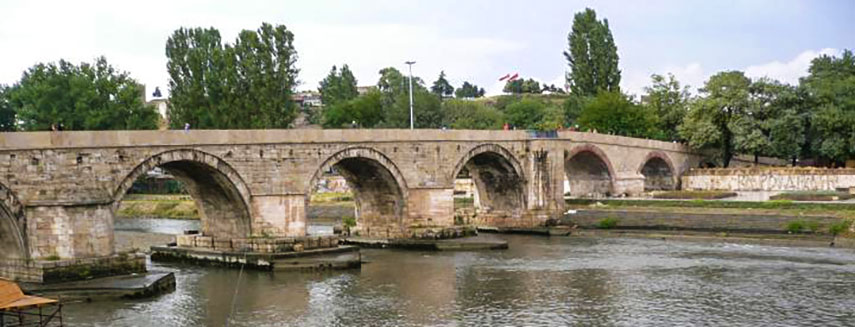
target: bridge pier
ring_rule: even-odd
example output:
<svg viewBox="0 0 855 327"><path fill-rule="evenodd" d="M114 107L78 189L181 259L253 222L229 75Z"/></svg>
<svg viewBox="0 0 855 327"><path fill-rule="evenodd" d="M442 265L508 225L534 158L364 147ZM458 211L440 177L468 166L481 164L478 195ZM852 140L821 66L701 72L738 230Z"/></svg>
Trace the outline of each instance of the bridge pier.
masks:
<svg viewBox="0 0 855 327"><path fill-rule="evenodd" d="M252 236L261 237L259 236L291 237L302 236L306 235L307 229L306 209L308 200L308 196L304 194L283 194L281 195L257 195L252 197L251 201L252 223L251 232Z"/></svg>
<svg viewBox="0 0 855 327"><path fill-rule="evenodd" d="M623 195L634 196L643 193L645 188L645 176L634 172L619 172L614 180L614 195Z"/></svg>

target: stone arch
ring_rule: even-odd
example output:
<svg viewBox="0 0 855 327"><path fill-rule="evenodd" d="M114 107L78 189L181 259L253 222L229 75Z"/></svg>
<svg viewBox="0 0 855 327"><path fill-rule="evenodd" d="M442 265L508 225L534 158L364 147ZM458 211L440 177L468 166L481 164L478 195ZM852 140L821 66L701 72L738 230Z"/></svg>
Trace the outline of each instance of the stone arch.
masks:
<svg viewBox="0 0 855 327"><path fill-rule="evenodd" d="M615 170L607 155L598 147L592 144L584 144L575 147L565 153L565 160L564 165L565 173L570 185L570 195L576 197L593 197L608 196L614 194Z"/></svg>
<svg viewBox="0 0 855 327"><path fill-rule="evenodd" d="M163 152L153 155L136 166L119 184L113 194L113 208L115 212L120 202L137 178L157 167L164 169L185 185L198 207L202 224L202 234L222 238L239 238L252 236L250 204L250 193L246 183L233 167L222 159L211 154L193 149L177 149Z"/></svg>
<svg viewBox="0 0 855 327"><path fill-rule="evenodd" d="M9 189L4 185L0 183L0 250L0 260L13 259L29 259L28 241L26 236L27 224L24 208L13 191Z"/></svg>
<svg viewBox="0 0 855 327"><path fill-rule="evenodd" d="M353 192L356 205L357 227L364 235L373 236L383 236L387 237L393 234L397 235L405 229L403 222L406 215L408 188L406 182L396 164L384 154L375 149L367 147L349 147L330 156L316 169L308 180L305 191L307 204L312 193L316 190L318 182L325 172L335 170L344 177Z"/></svg>
<svg viewBox="0 0 855 327"><path fill-rule="evenodd" d="M525 187L526 181L522 167L510 151L497 144L481 144L467 151L457 162L450 178L451 185L463 169L467 169L476 187L475 205L480 212L501 214L519 217L526 207Z"/></svg>
<svg viewBox="0 0 855 327"><path fill-rule="evenodd" d="M672 161L663 151L656 150L650 152L641 162L636 172L645 177L644 186L644 191L667 190L672 190L678 187L679 180Z"/></svg>

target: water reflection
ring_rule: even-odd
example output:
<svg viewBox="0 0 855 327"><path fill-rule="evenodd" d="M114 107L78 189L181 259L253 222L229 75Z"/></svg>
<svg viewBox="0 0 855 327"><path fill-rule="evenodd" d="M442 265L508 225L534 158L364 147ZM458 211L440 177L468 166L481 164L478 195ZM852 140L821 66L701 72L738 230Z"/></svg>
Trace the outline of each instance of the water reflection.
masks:
<svg viewBox="0 0 855 327"><path fill-rule="evenodd" d="M179 290L155 299L93 304L68 304L64 311L72 325L95 326L221 326L231 317L232 326L471 326L518 325L535 326L572 325L588 326L739 325L789 326L798 325L852 326L855 322L851 308L855 305L855 257L851 250L670 242L650 240L558 238L507 236L511 250L467 253L445 253L363 250L363 257L370 262L357 271L307 273L276 273L154 264L151 269L176 271ZM232 316L232 298L236 299Z"/></svg>

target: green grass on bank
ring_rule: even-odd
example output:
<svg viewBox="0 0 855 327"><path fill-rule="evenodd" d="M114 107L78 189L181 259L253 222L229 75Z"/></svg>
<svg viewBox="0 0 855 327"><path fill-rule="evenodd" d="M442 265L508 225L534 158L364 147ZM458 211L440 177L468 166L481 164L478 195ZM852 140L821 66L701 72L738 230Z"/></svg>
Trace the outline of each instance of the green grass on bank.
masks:
<svg viewBox="0 0 855 327"><path fill-rule="evenodd" d="M141 201L192 201L192 196L185 194L126 194L122 200Z"/></svg>
<svg viewBox="0 0 855 327"><path fill-rule="evenodd" d="M830 191L796 191L794 192L787 192L775 195L770 197L771 200L780 200L803 201L831 201L844 200L852 198L852 195L844 192Z"/></svg>
<svg viewBox="0 0 855 327"><path fill-rule="evenodd" d="M658 207L681 208L715 208L738 209L759 209L782 210L817 211L851 211L855 214L855 203L801 203L783 200L771 201L727 201L717 200L713 201L701 200L682 201L680 200L636 200L614 199L567 199L565 203L572 206L585 206L594 204L598 202L609 207Z"/></svg>
<svg viewBox="0 0 855 327"><path fill-rule="evenodd" d="M199 213L194 201L190 200L126 200L121 202L117 215L123 218L146 218L150 217L180 219L199 219Z"/></svg>
<svg viewBox="0 0 855 327"><path fill-rule="evenodd" d="M454 200L454 208L463 208L474 207L474 198L470 197L455 197Z"/></svg>
<svg viewBox="0 0 855 327"><path fill-rule="evenodd" d="M316 193L311 195L310 204L333 204L349 202L354 202L354 195L350 192L326 192L324 193Z"/></svg>

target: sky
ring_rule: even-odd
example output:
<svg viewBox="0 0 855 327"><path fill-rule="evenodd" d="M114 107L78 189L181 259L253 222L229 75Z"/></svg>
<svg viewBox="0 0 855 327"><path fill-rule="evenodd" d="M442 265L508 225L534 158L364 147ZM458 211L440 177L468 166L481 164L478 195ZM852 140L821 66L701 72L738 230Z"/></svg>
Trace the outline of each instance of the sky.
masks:
<svg viewBox="0 0 855 327"><path fill-rule="evenodd" d="M485 88L490 95L500 94L503 83L497 80L508 72L562 87L568 64L563 56L574 13L590 7L609 22L618 50L622 72L621 89L630 94L640 95L650 82L650 75L673 73L680 82L697 90L709 76L723 70L743 70L750 78L769 77L793 84L805 75L811 59L821 54L837 55L844 49L855 49L855 1L798 1L794 0L708 1L693 0L671 1L579 1L557 0L526 1L448 0L414 1L389 0L331 1L124 1L0 1L0 84L14 84L26 69L39 62L53 62L63 59L78 63L104 55L110 63L147 86L149 95L157 85L166 93L169 78L166 70L165 41L178 27L216 27L225 41L232 42L241 29L256 30L262 23L283 24L294 33L300 72L298 90L314 90L334 65L348 64L361 86L377 84L379 69L391 66L407 72L405 61L414 59L413 74L431 83L443 69L454 87L467 80Z"/></svg>

